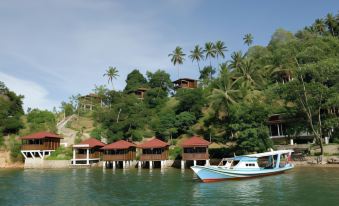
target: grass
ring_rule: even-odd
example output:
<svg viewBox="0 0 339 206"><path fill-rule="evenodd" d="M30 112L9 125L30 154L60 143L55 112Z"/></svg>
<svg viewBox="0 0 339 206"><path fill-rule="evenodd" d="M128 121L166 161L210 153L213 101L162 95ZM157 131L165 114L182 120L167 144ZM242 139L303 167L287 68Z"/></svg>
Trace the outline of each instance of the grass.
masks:
<svg viewBox="0 0 339 206"><path fill-rule="evenodd" d="M72 159L73 152L72 154L72 148L59 147L58 149L57 149L53 152L52 152L50 156L45 159L47 160L68 160Z"/></svg>
<svg viewBox="0 0 339 206"><path fill-rule="evenodd" d="M78 116L77 119L71 121L67 123L66 127L77 131L85 132L89 132L93 130L94 128L93 124L93 120L91 118L87 117Z"/></svg>
<svg viewBox="0 0 339 206"><path fill-rule="evenodd" d="M181 157L182 152L182 148L177 146L174 147L169 149L169 157L171 160L180 159Z"/></svg>
<svg viewBox="0 0 339 206"><path fill-rule="evenodd" d="M20 142L16 140L15 135L11 135L8 142L9 149L10 151L10 155L11 161L15 162L18 161L22 161L23 159L21 152L21 144Z"/></svg>

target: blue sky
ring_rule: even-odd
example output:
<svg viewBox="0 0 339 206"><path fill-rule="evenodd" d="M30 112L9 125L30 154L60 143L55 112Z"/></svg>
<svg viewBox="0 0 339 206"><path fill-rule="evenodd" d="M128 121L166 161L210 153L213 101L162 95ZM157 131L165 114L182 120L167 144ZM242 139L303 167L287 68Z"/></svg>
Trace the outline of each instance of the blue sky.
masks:
<svg viewBox="0 0 339 206"><path fill-rule="evenodd" d="M66 100L73 94L85 94L91 92L95 85L107 84L107 80L102 76L108 66L114 66L118 68L120 76L114 83L116 89L124 89L126 76L130 71L136 68L145 74L147 70L154 71L158 69L163 69L170 73L174 80L177 76L176 70L171 64L168 54L178 45L182 46L186 54L197 44L201 45L205 42L220 40L224 41L229 50L227 58L232 51L247 49L242 40L244 34L253 33L255 45L267 45L273 32L279 27L294 32L313 22L316 18L323 17L330 12L336 14L339 9L339 1L331 0L324 1L306 0L302 1L288 0L281 1L263 0L252 1L238 0L231 1L225 0L150 0L146 1L136 0L113 1L105 0L53 0L20 1L12 0L0 2L0 81L4 81L9 88L25 96L24 107L51 109L55 106L59 107L61 101ZM188 58L181 67L180 76L197 78L198 73L195 65Z"/></svg>

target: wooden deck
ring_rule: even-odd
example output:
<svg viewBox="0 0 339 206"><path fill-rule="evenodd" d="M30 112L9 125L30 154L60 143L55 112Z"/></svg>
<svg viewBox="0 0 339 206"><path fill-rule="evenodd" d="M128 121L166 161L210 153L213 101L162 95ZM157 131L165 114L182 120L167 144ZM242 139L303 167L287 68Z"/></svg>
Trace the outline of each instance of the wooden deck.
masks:
<svg viewBox="0 0 339 206"><path fill-rule="evenodd" d="M52 145L52 146L45 145L41 144L25 144L21 146L21 150L54 150L58 147Z"/></svg>
<svg viewBox="0 0 339 206"><path fill-rule="evenodd" d="M136 157L135 152L128 152L130 153L122 154L104 154L103 156L103 160L106 161L123 161L134 160Z"/></svg>
<svg viewBox="0 0 339 206"><path fill-rule="evenodd" d="M185 160L205 160L209 159L209 154L207 153L182 153L182 159Z"/></svg>
<svg viewBox="0 0 339 206"><path fill-rule="evenodd" d="M166 152L161 153L163 154L143 154L140 156L140 160L143 161L154 161L159 160L157 161L163 160L167 160L168 158L168 153Z"/></svg>
<svg viewBox="0 0 339 206"><path fill-rule="evenodd" d="M100 153L98 152L94 152L96 153L89 154L89 158L92 159L96 158L100 158ZM76 154L76 159L87 159L87 154Z"/></svg>

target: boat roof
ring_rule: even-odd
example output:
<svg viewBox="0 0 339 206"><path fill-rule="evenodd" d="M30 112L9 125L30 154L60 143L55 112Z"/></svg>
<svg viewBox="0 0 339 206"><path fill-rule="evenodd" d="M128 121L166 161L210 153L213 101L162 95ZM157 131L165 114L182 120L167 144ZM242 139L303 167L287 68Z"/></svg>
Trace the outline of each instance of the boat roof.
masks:
<svg viewBox="0 0 339 206"><path fill-rule="evenodd" d="M249 157L255 157L257 158L262 157L275 155L279 154L283 154L295 152L292 150L276 150L278 151L273 151L261 153L248 155L244 155L244 156Z"/></svg>
<svg viewBox="0 0 339 206"><path fill-rule="evenodd" d="M237 156L233 158L233 160L240 161L252 161L257 159L257 157L253 157L243 156Z"/></svg>

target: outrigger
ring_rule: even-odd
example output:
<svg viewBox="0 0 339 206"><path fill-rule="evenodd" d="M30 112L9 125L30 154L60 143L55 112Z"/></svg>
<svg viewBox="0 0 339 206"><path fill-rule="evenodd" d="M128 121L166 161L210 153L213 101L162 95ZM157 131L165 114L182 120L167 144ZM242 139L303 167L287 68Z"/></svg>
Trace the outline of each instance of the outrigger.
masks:
<svg viewBox="0 0 339 206"><path fill-rule="evenodd" d="M274 151L240 156L236 156L232 158L224 158L218 166L192 166L191 168L196 174L203 182L212 182L235 179L251 178L260 176L264 176L278 174L282 173L295 167L291 162L291 155L294 150L277 150L279 151Z"/></svg>

